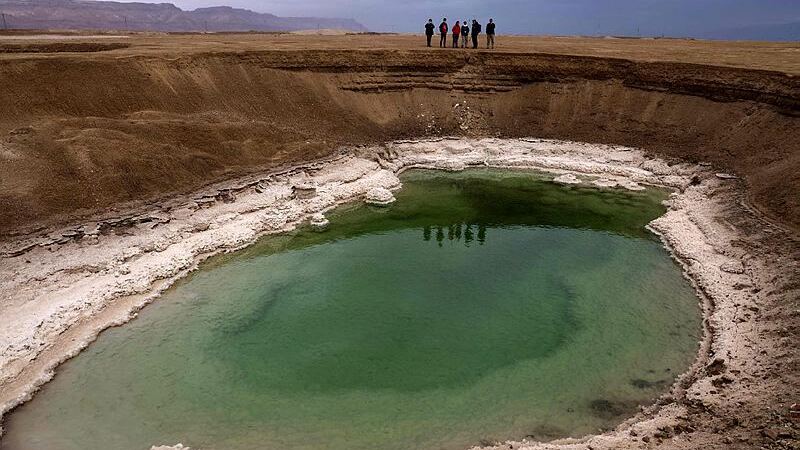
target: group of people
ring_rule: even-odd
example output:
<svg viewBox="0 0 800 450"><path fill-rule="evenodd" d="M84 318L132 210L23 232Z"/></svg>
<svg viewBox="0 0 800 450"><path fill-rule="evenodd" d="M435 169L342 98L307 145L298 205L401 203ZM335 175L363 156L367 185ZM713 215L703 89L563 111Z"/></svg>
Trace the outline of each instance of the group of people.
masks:
<svg viewBox="0 0 800 450"><path fill-rule="evenodd" d="M438 28L441 36L440 43L440 47L444 48L448 47L448 34L452 32L452 48L459 48L459 43L462 48L467 48L469 44L469 40L471 35L472 48L477 49L479 45L479 36L482 31L482 25L474 18L469 26L466 21L457 21L451 30L445 17ZM495 45L496 24L493 19L490 19L486 26L487 48L493 49ZM432 47L432 39L435 33L435 27L432 19L431 18L425 26L428 47Z"/></svg>

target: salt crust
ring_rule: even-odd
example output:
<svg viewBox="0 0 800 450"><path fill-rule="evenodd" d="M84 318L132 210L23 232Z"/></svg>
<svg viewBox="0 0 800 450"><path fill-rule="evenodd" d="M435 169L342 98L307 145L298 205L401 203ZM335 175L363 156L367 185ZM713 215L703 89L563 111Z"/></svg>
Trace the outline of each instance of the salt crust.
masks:
<svg viewBox="0 0 800 450"><path fill-rule="evenodd" d="M199 262L215 254L240 250L263 235L288 231L311 218L320 225L325 219L319 216L337 205L371 195L389 201L385 193L402 187L397 174L412 167L456 171L471 167L532 169L553 174L555 182L571 185L580 184L596 188L641 190L642 184L665 186L676 190L668 203L669 211L649 225L682 264L703 298L705 311L709 316L708 302L715 301L717 311L725 311L720 305L751 302L732 285L754 282L741 268L743 256L725 251L725 244L736 237L733 229L715 226L712 217L719 206L707 194L727 180L694 165L646 158L641 151L629 148L536 139L446 139L405 141L378 147L346 149L333 159L219 185L142 217L141 212L114 220L89 222L0 244L0 289L5 295L0 307L0 339L4 344L0 356L0 415L29 399L40 386L50 380L58 364L81 351L106 327L124 324L174 282L196 268ZM685 411L678 403L654 405L609 433L578 439L569 439L551 443L526 442L510 444L517 448L544 448L585 449L588 443L595 448L627 448L630 434L671 423ZM708 388L708 380L695 376L711 339L707 332L697 361L691 370L681 376L669 395L693 395ZM680 381L691 381L688 388L679 388ZM186 449L181 445L153 449Z"/></svg>

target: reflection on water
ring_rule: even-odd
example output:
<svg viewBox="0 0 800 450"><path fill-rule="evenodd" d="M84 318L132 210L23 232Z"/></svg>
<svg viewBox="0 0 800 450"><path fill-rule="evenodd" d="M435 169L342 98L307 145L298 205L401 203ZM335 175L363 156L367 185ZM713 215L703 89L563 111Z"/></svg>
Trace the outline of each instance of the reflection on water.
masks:
<svg viewBox="0 0 800 450"><path fill-rule="evenodd" d="M435 236L439 247L442 247L445 239L445 227L447 230L447 240L458 242L462 242L462 236L464 245L469 247L475 238L475 233L477 230L477 240L478 244L483 245L486 241L487 226L483 224L456 223L445 226L435 226L427 225L422 228L423 241L431 241L432 231L435 227L436 232Z"/></svg>

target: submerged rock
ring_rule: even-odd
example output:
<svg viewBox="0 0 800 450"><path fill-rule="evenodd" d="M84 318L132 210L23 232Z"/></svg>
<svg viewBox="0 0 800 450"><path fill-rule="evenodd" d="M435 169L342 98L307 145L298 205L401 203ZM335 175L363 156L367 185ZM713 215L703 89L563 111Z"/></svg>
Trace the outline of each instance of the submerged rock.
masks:
<svg viewBox="0 0 800 450"><path fill-rule="evenodd" d="M580 184L581 180L576 177L575 175L571 174L564 174L553 179L554 183L565 184Z"/></svg>
<svg viewBox="0 0 800 450"><path fill-rule="evenodd" d="M328 219L321 213L311 215L310 224L314 230L321 231L327 229L330 223Z"/></svg>
<svg viewBox="0 0 800 450"><path fill-rule="evenodd" d="M618 186L620 184L615 180L607 178L601 178L596 180L595 179L592 183L592 184L598 187L605 188L614 188Z"/></svg>
<svg viewBox="0 0 800 450"><path fill-rule="evenodd" d="M366 203L371 205L378 206L387 206L395 202L396 199L392 193L387 189L378 187L370 189L366 194L365 199Z"/></svg>
<svg viewBox="0 0 800 450"><path fill-rule="evenodd" d="M631 180L623 180L619 182L619 186L627 190L634 191L642 191L646 190L646 188Z"/></svg>

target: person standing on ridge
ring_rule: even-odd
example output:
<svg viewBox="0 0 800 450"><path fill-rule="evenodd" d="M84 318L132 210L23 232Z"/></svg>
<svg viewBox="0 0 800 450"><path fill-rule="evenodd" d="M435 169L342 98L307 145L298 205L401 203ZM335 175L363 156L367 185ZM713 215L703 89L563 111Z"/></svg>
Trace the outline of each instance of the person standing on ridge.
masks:
<svg viewBox="0 0 800 450"><path fill-rule="evenodd" d="M461 26L462 44L462 48L467 48L469 39L470 31L470 26L469 28L468 23L465 19L465 21L463 21L463 25Z"/></svg>
<svg viewBox="0 0 800 450"><path fill-rule="evenodd" d="M432 38L434 34L435 26L431 18L425 26L425 32L427 40L427 47L431 47L432 45Z"/></svg>
<svg viewBox="0 0 800 450"><path fill-rule="evenodd" d="M444 18L442 23L440 24L439 29L441 35L440 44L440 48L446 48L447 46L447 36L449 31L449 27L447 23L447 19L445 18Z"/></svg>
<svg viewBox="0 0 800 450"><path fill-rule="evenodd" d="M452 30L453 35L452 36L452 47L454 48L458 48L459 40L460 40L461 28L460 23L461 22L457 21Z"/></svg>
<svg viewBox="0 0 800 450"><path fill-rule="evenodd" d="M496 25L493 20L494 19L489 19L489 22L486 27L487 43L487 49L495 49L495 33Z"/></svg>
<svg viewBox="0 0 800 450"><path fill-rule="evenodd" d="M471 33L472 33L472 37L473 49L477 49L478 48L478 44L479 34L480 34L482 30L482 26L481 25L477 20L473 20L472 28Z"/></svg>

